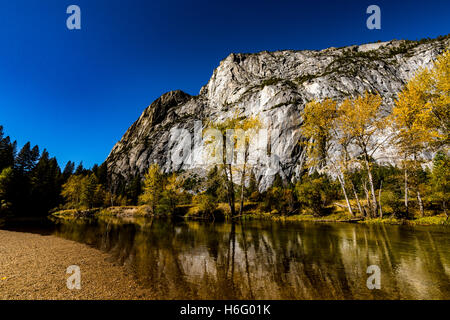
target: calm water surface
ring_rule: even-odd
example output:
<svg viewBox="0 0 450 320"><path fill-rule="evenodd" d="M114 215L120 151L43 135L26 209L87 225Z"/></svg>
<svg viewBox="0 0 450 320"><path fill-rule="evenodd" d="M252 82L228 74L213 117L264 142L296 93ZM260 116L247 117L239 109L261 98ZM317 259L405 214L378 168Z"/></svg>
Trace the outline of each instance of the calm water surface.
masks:
<svg viewBox="0 0 450 320"><path fill-rule="evenodd" d="M255 221L235 224L188 221L175 221L141 218L131 219L102 218L98 219L54 220L49 232L61 237L85 243L110 253L112 260L124 265L143 285L149 287L162 299L450 299L450 228L441 227L369 226L354 224L288 223ZM366 271L369 265L378 265L381 270L381 290L369 290L366 285L367 276Z"/></svg>

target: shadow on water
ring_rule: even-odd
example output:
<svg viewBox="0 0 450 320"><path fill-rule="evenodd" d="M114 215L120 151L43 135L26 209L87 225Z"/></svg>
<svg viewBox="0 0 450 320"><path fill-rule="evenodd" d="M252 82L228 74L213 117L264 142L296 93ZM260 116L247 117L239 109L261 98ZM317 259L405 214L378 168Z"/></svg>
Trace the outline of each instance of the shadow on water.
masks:
<svg viewBox="0 0 450 320"><path fill-rule="evenodd" d="M448 299L450 292L450 231L444 228L343 224L288 223L255 221L232 224L191 221L174 221L143 218L123 219L109 217L96 219L55 220L51 223L45 222L45 230L58 236L88 244L111 254L111 259L123 265L145 286L149 287L162 299ZM368 275L366 271L369 265L378 265L381 270L381 290L368 290L366 283Z"/></svg>

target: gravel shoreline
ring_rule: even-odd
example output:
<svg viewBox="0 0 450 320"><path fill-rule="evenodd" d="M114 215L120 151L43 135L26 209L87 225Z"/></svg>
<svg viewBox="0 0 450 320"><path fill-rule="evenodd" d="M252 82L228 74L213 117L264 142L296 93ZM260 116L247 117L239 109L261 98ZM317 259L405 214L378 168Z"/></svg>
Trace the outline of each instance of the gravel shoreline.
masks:
<svg viewBox="0 0 450 320"><path fill-rule="evenodd" d="M45 236L33 234L0 230L0 300L121 300L154 299L150 291L139 286L133 277L125 272L125 268L110 262L109 255L83 244L53 236ZM70 265L79 265L81 272L81 290L68 290L66 283L70 275L65 272Z"/></svg>

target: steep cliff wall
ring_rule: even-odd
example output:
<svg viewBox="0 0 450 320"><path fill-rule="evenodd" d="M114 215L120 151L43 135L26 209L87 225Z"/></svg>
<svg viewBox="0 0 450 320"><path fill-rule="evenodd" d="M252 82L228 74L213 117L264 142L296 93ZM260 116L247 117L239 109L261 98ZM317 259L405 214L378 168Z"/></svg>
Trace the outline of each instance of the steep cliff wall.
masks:
<svg viewBox="0 0 450 320"><path fill-rule="evenodd" d="M386 113L390 112L397 93L419 68L431 66L434 59L450 44L449 36L438 39L418 42L404 41L393 41L340 48L330 48L320 51L290 51L262 52L254 54L231 54L217 67L208 83L202 88L198 96L191 96L181 91L175 91L164 94L149 106L114 147L106 160L110 179L115 184L121 179L128 180L138 173L144 174L150 164L156 162L167 172L174 170L205 170L205 164L185 161L175 165L170 159L179 137L171 140L171 129L183 128L194 134L195 121L221 121L237 114L242 117L257 116L265 127L272 132L278 130L282 138L273 145L271 152L276 153L279 161L278 173L285 179L291 179L299 174L305 155L299 143L301 139L300 129L302 122L302 111L305 104L312 99L334 98L339 101L349 96L361 95L364 91L379 92L383 98L383 107ZM265 189L272 183L274 176L264 164L260 163L255 166L256 175L260 182L260 189Z"/></svg>

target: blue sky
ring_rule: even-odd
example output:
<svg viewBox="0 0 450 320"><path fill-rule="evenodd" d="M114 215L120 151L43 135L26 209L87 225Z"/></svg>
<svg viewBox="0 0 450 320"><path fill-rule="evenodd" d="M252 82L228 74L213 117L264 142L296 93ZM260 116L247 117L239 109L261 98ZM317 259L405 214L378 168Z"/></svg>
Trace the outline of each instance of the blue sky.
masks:
<svg viewBox="0 0 450 320"><path fill-rule="evenodd" d="M205 1L83 0L0 0L0 121L7 134L18 140L19 147L28 141L46 148L64 166L68 160L82 162L89 167L96 163L102 163L115 143L148 105L166 91L178 89L195 95L208 80L221 60L232 52L256 52L264 50L299 49L315 49L397 39L417 39L450 33L450 0L407 1L349 1L310 1L262 0L258 1L212 0ZM375 3L381 7L382 30L368 30L366 26L366 7ZM67 30L66 25L66 7L76 3L81 9L81 30Z"/></svg>

